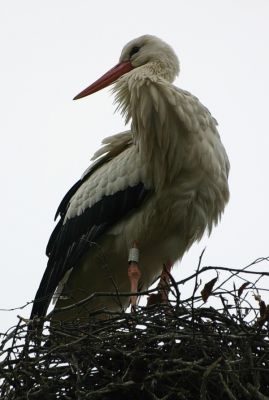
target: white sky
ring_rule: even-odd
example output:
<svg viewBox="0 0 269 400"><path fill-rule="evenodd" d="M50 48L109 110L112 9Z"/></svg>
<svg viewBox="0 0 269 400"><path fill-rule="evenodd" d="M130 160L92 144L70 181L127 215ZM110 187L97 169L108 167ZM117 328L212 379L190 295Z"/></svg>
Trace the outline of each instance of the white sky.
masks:
<svg viewBox="0 0 269 400"><path fill-rule="evenodd" d="M0 120L1 140L0 154L1 170L1 259L0 308L13 308L33 299L46 266L45 247L54 225L53 218L57 207L64 194L88 166L90 157L99 146L102 138L125 129L120 116L114 113L113 99L107 89L77 102L72 101L73 97L117 62L123 45L129 40L146 33L157 35L173 46L181 61L181 73L175 84L194 93L209 108L219 123L219 130L231 162L230 188L231 199L221 223L211 236L192 248L176 269L176 280L193 272L202 249L207 246L203 264L241 267L261 256L268 256L268 208L269 200L268 177L269 163L268 159L269 137L268 127L269 59L269 2L265 0L205 0L127 1L45 0L9 0L0 4L1 65L0 86L1 116ZM16 322L17 313L27 317L30 311L30 307L21 311L0 313L0 332Z"/></svg>

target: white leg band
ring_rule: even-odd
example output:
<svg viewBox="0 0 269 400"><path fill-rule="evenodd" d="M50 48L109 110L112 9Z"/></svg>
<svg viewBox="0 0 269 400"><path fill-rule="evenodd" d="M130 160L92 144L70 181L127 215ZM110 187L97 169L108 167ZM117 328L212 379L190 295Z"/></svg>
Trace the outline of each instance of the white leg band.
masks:
<svg viewBox="0 0 269 400"><path fill-rule="evenodd" d="M138 263L139 261L139 249L135 247L131 247L133 248L130 248L129 253L128 262L134 262Z"/></svg>

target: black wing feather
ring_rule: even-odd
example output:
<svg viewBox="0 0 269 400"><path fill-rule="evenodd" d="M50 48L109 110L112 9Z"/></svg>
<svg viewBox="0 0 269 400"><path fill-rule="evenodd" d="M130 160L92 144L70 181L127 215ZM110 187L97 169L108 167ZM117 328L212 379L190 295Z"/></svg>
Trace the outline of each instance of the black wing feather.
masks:
<svg viewBox="0 0 269 400"><path fill-rule="evenodd" d="M81 258L87 251L90 247L92 242L96 241L98 237L116 222L133 211L143 203L150 194L150 190L146 189L142 183L127 188L112 195L105 196L90 208L86 209L83 214L70 219L63 223L66 211L72 197L84 181L89 177L88 173L82 180L78 182L71 188L62 201L59 207L56 215L60 214L61 218L51 235L47 247L47 254L49 258L47 266L36 295L31 314L31 319L35 316L44 316L46 312L52 296L59 283L69 269L76 266Z"/></svg>

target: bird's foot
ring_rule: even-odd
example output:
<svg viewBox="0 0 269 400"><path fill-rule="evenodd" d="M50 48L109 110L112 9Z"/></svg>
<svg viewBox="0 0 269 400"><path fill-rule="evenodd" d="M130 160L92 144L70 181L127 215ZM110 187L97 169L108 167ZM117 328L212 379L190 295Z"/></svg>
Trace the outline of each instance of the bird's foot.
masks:
<svg viewBox="0 0 269 400"><path fill-rule="evenodd" d="M128 275L130 283L131 289L131 293L137 293L138 291L138 284L139 280L141 277L141 272L138 264L139 260L139 250L135 241L132 248L130 248L129 253L128 263L129 263L128 271ZM137 302L137 295L135 294L130 297L131 311L135 313Z"/></svg>

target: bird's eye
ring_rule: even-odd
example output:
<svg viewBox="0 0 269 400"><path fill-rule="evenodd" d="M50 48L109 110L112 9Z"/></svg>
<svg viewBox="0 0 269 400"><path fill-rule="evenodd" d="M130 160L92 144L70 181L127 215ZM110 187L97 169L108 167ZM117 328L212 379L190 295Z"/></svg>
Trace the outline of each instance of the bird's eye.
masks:
<svg viewBox="0 0 269 400"><path fill-rule="evenodd" d="M130 54L130 58L136 53L140 50L140 48L136 46L135 46L131 49Z"/></svg>

